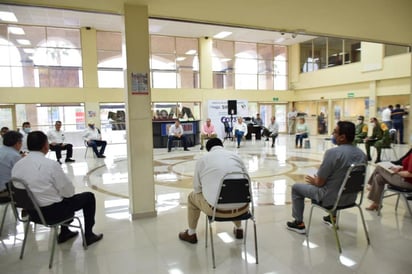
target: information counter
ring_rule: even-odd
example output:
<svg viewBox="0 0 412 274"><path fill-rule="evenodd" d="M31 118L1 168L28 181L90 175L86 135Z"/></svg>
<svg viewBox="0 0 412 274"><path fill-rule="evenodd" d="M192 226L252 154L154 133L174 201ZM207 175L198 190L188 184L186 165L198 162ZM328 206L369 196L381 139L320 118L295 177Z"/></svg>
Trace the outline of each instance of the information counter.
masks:
<svg viewBox="0 0 412 274"><path fill-rule="evenodd" d="M169 127L173 125L176 122L173 120L152 120L153 132L153 148L167 148L168 135ZM198 119L193 121L182 121L180 122L184 130L184 133L188 141L188 147L196 145L200 143L200 129L199 125L200 121Z"/></svg>

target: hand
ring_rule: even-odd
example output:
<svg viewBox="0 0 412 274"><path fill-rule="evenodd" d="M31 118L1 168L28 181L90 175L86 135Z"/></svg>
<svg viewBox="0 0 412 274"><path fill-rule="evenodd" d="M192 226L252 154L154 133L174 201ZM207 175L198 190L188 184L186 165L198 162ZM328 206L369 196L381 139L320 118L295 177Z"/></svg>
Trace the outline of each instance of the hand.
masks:
<svg viewBox="0 0 412 274"><path fill-rule="evenodd" d="M402 169L402 167L391 166L389 169L393 171L395 173L397 173L401 171Z"/></svg>
<svg viewBox="0 0 412 274"><path fill-rule="evenodd" d="M305 178L305 182L306 182L313 185L314 184L316 175L313 176L313 177L309 175L306 175Z"/></svg>

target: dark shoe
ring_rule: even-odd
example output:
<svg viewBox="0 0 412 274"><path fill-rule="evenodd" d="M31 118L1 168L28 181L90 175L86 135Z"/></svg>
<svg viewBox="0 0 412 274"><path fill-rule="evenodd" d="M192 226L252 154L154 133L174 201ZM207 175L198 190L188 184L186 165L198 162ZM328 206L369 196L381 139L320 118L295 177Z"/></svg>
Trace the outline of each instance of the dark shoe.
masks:
<svg viewBox="0 0 412 274"><path fill-rule="evenodd" d="M21 211L21 218L24 219L28 217L28 213L27 210L23 209Z"/></svg>
<svg viewBox="0 0 412 274"><path fill-rule="evenodd" d="M58 236L58 238L57 240L58 244L64 243L65 242L72 238L76 237L79 233L78 231L69 231L62 234L61 232Z"/></svg>
<svg viewBox="0 0 412 274"><path fill-rule="evenodd" d="M331 227L333 227L332 222L329 215L325 216L323 218L323 223ZM335 223L336 226L336 215L335 217L334 215L333 220Z"/></svg>
<svg viewBox="0 0 412 274"><path fill-rule="evenodd" d="M185 148L184 151L191 151L187 148Z"/></svg>
<svg viewBox="0 0 412 274"><path fill-rule="evenodd" d="M59 158L58 160L57 158L57 162L61 165L62 163Z"/></svg>
<svg viewBox="0 0 412 274"><path fill-rule="evenodd" d="M269 138L267 136L266 141L269 141Z"/></svg>
<svg viewBox="0 0 412 274"><path fill-rule="evenodd" d="M89 246L94 243L101 240L103 238L103 234L93 234L90 236L86 236L86 242L87 246Z"/></svg>
<svg viewBox="0 0 412 274"><path fill-rule="evenodd" d="M201 145L200 150L203 150L205 148L202 146Z"/></svg>
<svg viewBox="0 0 412 274"><path fill-rule="evenodd" d="M402 164L401 161L397 160L398 161L390 161L392 164L397 165L401 165Z"/></svg>
<svg viewBox="0 0 412 274"><path fill-rule="evenodd" d="M196 234L190 235L188 234L188 230L183 231L185 232L180 232L179 235L178 234L180 240L188 242L194 244L196 244L198 240L197 241L197 237Z"/></svg>
<svg viewBox="0 0 412 274"><path fill-rule="evenodd" d="M102 154L101 154L96 157L100 158L106 158L106 156Z"/></svg>
<svg viewBox="0 0 412 274"><path fill-rule="evenodd" d="M274 145L274 144L272 144L271 146L273 149Z"/></svg>
<svg viewBox="0 0 412 274"><path fill-rule="evenodd" d="M171 152L171 149L168 149L168 152Z"/></svg>
<svg viewBox="0 0 412 274"><path fill-rule="evenodd" d="M376 163L374 164L378 163L382 161L380 159L376 159L374 163Z"/></svg>
<svg viewBox="0 0 412 274"><path fill-rule="evenodd" d="M73 159L68 158L66 159L65 160L66 163L75 162L75 160Z"/></svg>
<svg viewBox="0 0 412 274"><path fill-rule="evenodd" d="M367 161L371 161L372 160L370 156L367 156Z"/></svg>
<svg viewBox="0 0 412 274"><path fill-rule="evenodd" d="M234 233L236 239L243 239L243 230L242 228L238 228L234 227L233 229L233 233Z"/></svg>
<svg viewBox="0 0 412 274"><path fill-rule="evenodd" d="M300 223L295 220L296 221L291 222L287 222L287 229L294 231L300 234L306 234L305 226L304 222L300 222Z"/></svg>
<svg viewBox="0 0 412 274"><path fill-rule="evenodd" d="M240 145L238 145L237 148L240 148Z"/></svg>

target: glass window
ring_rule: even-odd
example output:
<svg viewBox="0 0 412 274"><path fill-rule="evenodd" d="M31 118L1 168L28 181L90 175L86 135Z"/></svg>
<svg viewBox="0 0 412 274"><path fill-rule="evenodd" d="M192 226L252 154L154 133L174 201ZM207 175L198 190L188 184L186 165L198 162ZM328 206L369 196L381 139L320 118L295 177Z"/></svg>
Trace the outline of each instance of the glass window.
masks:
<svg viewBox="0 0 412 274"><path fill-rule="evenodd" d="M97 31L96 36L98 64L98 86L101 88L124 88L124 78L123 69L126 67L124 58L122 56L122 36L120 32Z"/></svg>
<svg viewBox="0 0 412 274"><path fill-rule="evenodd" d="M410 51L410 47L405 46L393 45L385 44L385 57L388 56L398 55L400 54L409 53Z"/></svg>
<svg viewBox="0 0 412 274"><path fill-rule="evenodd" d="M344 56L343 47L343 41L342 39L332 38L327 38L328 44L328 62L327 66L329 67L341 65L343 64L343 54Z"/></svg>
<svg viewBox="0 0 412 274"><path fill-rule="evenodd" d="M152 114L154 120L170 120L179 118L185 120L201 120L200 113L201 106L200 102L157 102L152 104L152 108L153 116Z"/></svg>
<svg viewBox="0 0 412 274"><path fill-rule="evenodd" d="M234 57L234 42L231 41L215 40L214 39L212 49L212 59L213 81L213 87L221 89L234 89L233 81L234 77L233 72L235 55Z"/></svg>

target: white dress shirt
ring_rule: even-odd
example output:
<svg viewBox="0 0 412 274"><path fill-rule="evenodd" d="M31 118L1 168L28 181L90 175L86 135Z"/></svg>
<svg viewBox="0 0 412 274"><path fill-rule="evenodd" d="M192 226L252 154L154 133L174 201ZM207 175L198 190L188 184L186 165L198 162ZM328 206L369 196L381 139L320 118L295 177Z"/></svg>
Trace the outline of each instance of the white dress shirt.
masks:
<svg viewBox="0 0 412 274"><path fill-rule="evenodd" d="M70 197L74 195L74 186L70 180L63 171L59 163L53 160L46 158L42 152L36 151L31 151L28 155L17 162L12 169L12 177L25 180L33 194L38 201L41 207L47 206L62 201L64 197Z"/></svg>
<svg viewBox="0 0 412 274"><path fill-rule="evenodd" d="M47 133L49 143L53 144L53 143L57 144L61 144L64 143L65 138L64 133L62 130L58 131L55 129L51 130Z"/></svg>
<svg viewBox="0 0 412 274"><path fill-rule="evenodd" d="M247 172L246 168L241 158L235 153L227 150L220 146L214 146L210 151L201 158L197 160L194 173L193 187L195 193L202 193L204 197L210 205L214 205L216 199L218 194L220 181L223 176L230 172ZM234 209L242 206L245 204L225 204L217 207L223 209Z"/></svg>
<svg viewBox="0 0 412 274"><path fill-rule="evenodd" d="M382 112L382 121L385 122L391 121L391 110L389 108L385 108Z"/></svg>
<svg viewBox="0 0 412 274"><path fill-rule="evenodd" d="M242 131L244 132L244 136L246 136L248 132L247 125L244 123L243 122L241 123L236 122L233 127L233 133L234 135L236 130Z"/></svg>
<svg viewBox="0 0 412 274"><path fill-rule="evenodd" d="M101 137L100 130L95 127L94 129L93 129L89 127L84 131L83 136L84 140L88 141L93 140L101 140Z"/></svg>
<svg viewBox="0 0 412 274"><path fill-rule="evenodd" d="M173 136L177 134L183 135L184 131L182 125L180 124L177 128L175 124L173 124L173 125L169 127L169 136Z"/></svg>

